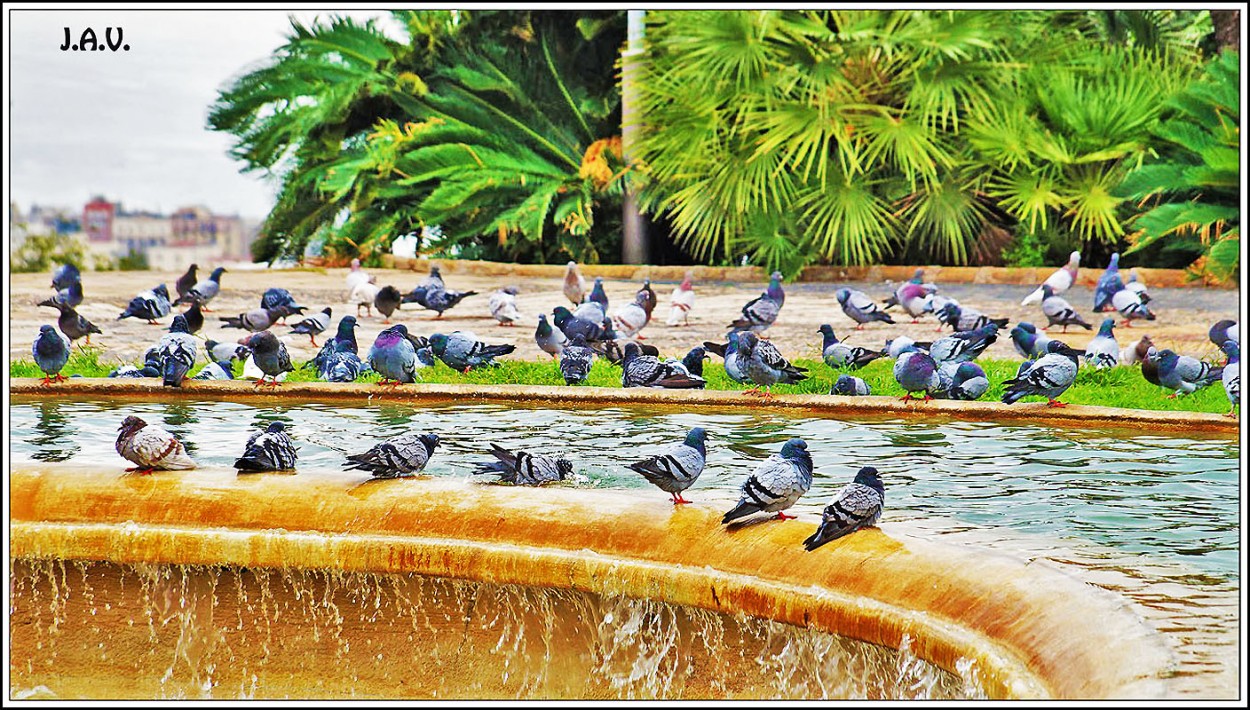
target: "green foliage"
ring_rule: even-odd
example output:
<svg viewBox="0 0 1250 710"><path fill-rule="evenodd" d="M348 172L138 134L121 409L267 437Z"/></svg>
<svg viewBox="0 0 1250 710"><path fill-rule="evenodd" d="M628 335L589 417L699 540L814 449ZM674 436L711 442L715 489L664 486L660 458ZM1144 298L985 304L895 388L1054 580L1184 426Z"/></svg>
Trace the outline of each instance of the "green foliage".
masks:
<svg viewBox="0 0 1250 710"><path fill-rule="evenodd" d="M146 252L138 252L131 250L125 256L117 258L117 269L123 271L148 270L150 267Z"/></svg>
<svg viewBox="0 0 1250 710"><path fill-rule="evenodd" d="M1165 238L1181 242L1200 243L1204 254L1194 266L1198 272L1218 280L1230 279L1239 269L1240 179L1241 157L1239 149L1239 55L1228 50L1207 65L1204 78L1188 87L1168 104L1172 111L1152 132L1168 144L1160 158L1130 173L1119 186L1117 193L1152 207L1132 219L1138 231L1132 236L1133 244L1126 253L1136 253Z"/></svg>
<svg viewBox="0 0 1250 710"><path fill-rule="evenodd" d="M1011 246L1003 252L1003 257L1007 266L1018 267L1036 267L1045 266L1049 263L1046 258L1047 250L1041 239L1034 232L1026 231L1017 235Z"/></svg>
<svg viewBox="0 0 1250 710"><path fill-rule="evenodd" d="M81 268L85 268L86 251L83 243L70 236L54 233L44 233L28 234L20 246L11 254L11 270L16 273L26 273L50 271L53 264L73 263Z"/></svg>

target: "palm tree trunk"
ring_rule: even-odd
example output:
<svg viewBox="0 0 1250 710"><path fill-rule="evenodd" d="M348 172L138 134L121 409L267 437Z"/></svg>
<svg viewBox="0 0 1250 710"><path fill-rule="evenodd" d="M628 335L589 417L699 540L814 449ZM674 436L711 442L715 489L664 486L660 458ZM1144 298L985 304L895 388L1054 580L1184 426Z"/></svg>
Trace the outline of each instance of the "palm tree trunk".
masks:
<svg viewBox="0 0 1250 710"><path fill-rule="evenodd" d="M1220 51L1227 49L1239 52L1239 20L1240 10L1211 10L1210 13L1217 45Z"/></svg>
<svg viewBox="0 0 1250 710"><path fill-rule="evenodd" d="M639 116L635 113L638 102L638 90L636 80L638 72L638 64L644 51L643 44L644 25L643 20L645 11L630 9L627 13L627 46L622 55L621 89L622 93L622 153L627 164L632 163L634 146L638 132ZM642 264L648 261L649 243L644 216L638 211L636 196L632 189L626 189L623 202L623 223L622 262L626 264Z"/></svg>

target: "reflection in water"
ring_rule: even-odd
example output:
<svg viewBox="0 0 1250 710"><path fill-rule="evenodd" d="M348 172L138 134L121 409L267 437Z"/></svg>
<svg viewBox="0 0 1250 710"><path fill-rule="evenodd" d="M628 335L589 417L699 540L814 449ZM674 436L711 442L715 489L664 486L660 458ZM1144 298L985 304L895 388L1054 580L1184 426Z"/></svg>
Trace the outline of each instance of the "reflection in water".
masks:
<svg viewBox="0 0 1250 710"><path fill-rule="evenodd" d="M32 459L41 461L58 462L69 460L79 452L79 446L69 424L69 418L55 400L36 402L36 420L32 426L34 432L27 441L36 449L29 455Z"/></svg>
<svg viewBox="0 0 1250 710"><path fill-rule="evenodd" d="M183 444L188 454L194 459L197 453L198 448L195 425L200 423L200 419L197 415L195 403L173 402L165 405L162 417L163 427Z"/></svg>

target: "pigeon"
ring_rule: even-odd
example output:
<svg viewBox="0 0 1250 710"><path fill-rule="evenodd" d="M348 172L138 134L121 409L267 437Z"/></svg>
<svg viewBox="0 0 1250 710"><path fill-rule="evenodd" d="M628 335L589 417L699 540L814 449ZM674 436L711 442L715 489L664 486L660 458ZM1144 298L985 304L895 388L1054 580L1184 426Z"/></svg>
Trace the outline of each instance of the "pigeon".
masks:
<svg viewBox="0 0 1250 710"><path fill-rule="evenodd" d="M670 298L670 314L666 322L667 326L688 325L688 316L695 302L695 295L692 283L692 272L687 270L684 280L674 288Z"/></svg>
<svg viewBox="0 0 1250 710"><path fill-rule="evenodd" d="M374 307L384 316L383 324L390 324L389 318L395 311L400 309L401 305L405 297L393 286L387 285L377 291L373 303Z"/></svg>
<svg viewBox="0 0 1250 710"><path fill-rule="evenodd" d="M298 455L294 443L285 431L285 426L281 421L270 422L267 430L254 432L247 441L243 454L234 462L234 468L242 472L288 471L295 468Z"/></svg>
<svg viewBox="0 0 1250 710"><path fill-rule="evenodd" d="M630 343L625 346L622 364L622 387L651 387L680 389L703 388L706 384L705 379L690 375L661 361L656 356L642 355L640 348L636 343Z"/></svg>
<svg viewBox="0 0 1250 710"><path fill-rule="evenodd" d="M202 306L197 302L193 302L187 310L187 311L181 314L185 319L188 333L194 334L201 330L204 324L204 317L202 311Z"/></svg>
<svg viewBox="0 0 1250 710"><path fill-rule="evenodd" d="M866 396L871 395L871 389L867 383L862 379L848 374L841 374L831 387L829 394L833 395L852 396Z"/></svg>
<svg viewBox="0 0 1250 710"><path fill-rule="evenodd" d="M701 427L694 427L688 433L682 442L671 446L664 452L627 465L630 469L642 475L648 481L670 495L674 505L691 503L681 495L698 479L705 467L707 453L706 449L707 431Z"/></svg>
<svg viewBox="0 0 1250 710"><path fill-rule="evenodd" d="M848 367L852 369L857 369L876 359L884 356L884 352L871 350L866 348L849 346L839 341L829 324L820 325L818 332L823 335L822 356L824 361L830 368L837 369Z"/></svg>
<svg viewBox="0 0 1250 710"><path fill-rule="evenodd" d="M891 316L883 311L867 294L857 290L846 288L837 289L836 297L844 313L858 324L854 330L862 330L864 324L875 321L879 321L891 324L895 323Z"/></svg>
<svg viewBox="0 0 1250 710"><path fill-rule="evenodd" d="M1157 318L1142 301L1137 293L1122 287L1112 294L1111 301L1113 307L1124 319L1124 327L1131 327L1132 320L1139 319L1153 321Z"/></svg>
<svg viewBox="0 0 1250 710"><path fill-rule="evenodd" d="M569 261L567 265L563 285L563 293L570 301L575 306L579 304L585 299L586 291L584 278L580 274L575 261Z"/></svg>
<svg viewBox="0 0 1250 710"><path fill-rule="evenodd" d="M81 284L81 274L78 268L72 263L67 262L55 268L52 275L51 287L59 291L64 291L72 284L77 283ZM79 304L69 304L76 306Z"/></svg>
<svg viewBox="0 0 1250 710"><path fill-rule="evenodd" d="M205 364L198 373L190 378L196 380L229 380L233 379L232 363L229 359Z"/></svg>
<svg viewBox="0 0 1250 710"><path fill-rule="evenodd" d="M178 295L178 301L183 303L183 300L191 290L197 284L197 274L198 264L192 263L184 275L178 278L175 283L175 288Z"/></svg>
<svg viewBox="0 0 1250 710"><path fill-rule="evenodd" d="M1230 404L1230 409L1226 416L1233 417L1236 408L1240 402L1240 389L1239 342L1228 338L1220 348L1227 355L1227 361L1222 370L1222 379L1226 394Z"/></svg>
<svg viewBox="0 0 1250 710"><path fill-rule="evenodd" d="M696 346L689 351L681 360L670 359L664 360L666 364L687 374L694 377L703 378L703 361L709 357L705 348L701 346Z"/></svg>
<svg viewBox="0 0 1250 710"><path fill-rule="evenodd" d="M311 344L316 348L315 335L325 331L329 325L332 315L332 308L326 307L320 312L309 316L291 327L293 333L306 334L310 336Z"/></svg>
<svg viewBox="0 0 1250 710"><path fill-rule="evenodd" d="M597 356L606 360L611 364L618 367L623 365L624 355L622 347L622 342L626 344L633 342L639 347L640 354L659 358L659 350L655 346L634 341L623 341L613 338L587 344ZM669 359L664 362L677 362Z"/></svg>
<svg viewBox="0 0 1250 710"><path fill-rule="evenodd" d="M312 367L321 370L325 359L330 357L332 353L339 352L354 354L358 354L358 347L355 336L355 330L359 324L354 316L349 315L341 318L336 330L336 334L323 342L316 356L305 364L303 368Z"/></svg>
<svg viewBox="0 0 1250 710"><path fill-rule="evenodd" d="M916 341L907 336L900 336L886 341L883 352L891 358L896 359L908 346L912 346L916 349L927 353L933 343Z"/></svg>
<svg viewBox="0 0 1250 710"><path fill-rule="evenodd" d="M460 292L441 289L432 289L422 286L418 286L410 293L401 297L404 303L416 302L426 309L436 311L436 318L440 318L445 311L454 307L464 298L477 294L476 290Z"/></svg>
<svg viewBox="0 0 1250 710"><path fill-rule="evenodd" d="M884 488L875 467L865 466L858 471L852 483L846 485L836 494L833 501L823 510L821 522L816 531L803 541L804 548L810 552L831 541L842 537L860 529L874 526L880 519L884 503Z"/></svg>
<svg viewBox="0 0 1250 710"><path fill-rule="evenodd" d="M406 326L397 324L379 333L368 354L367 361L369 367L381 375L380 385L411 383L416 381L416 373L419 368L414 344L409 340Z"/></svg>
<svg viewBox="0 0 1250 710"><path fill-rule="evenodd" d="M1151 299L1146 285L1142 282L1138 280L1137 268L1132 268L1130 271L1130 278L1125 284L1125 288L1137 294L1140 301L1144 304L1148 304Z"/></svg>
<svg viewBox="0 0 1250 710"><path fill-rule="evenodd" d="M603 285L603 281L602 277L596 277L591 291L586 300L600 304L605 315L609 307L609 300Z"/></svg>
<svg viewBox="0 0 1250 710"><path fill-rule="evenodd" d="M32 345L32 352L35 363L45 375L40 385L49 386L53 381L60 382L67 379L59 373L68 362L71 344L69 340L59 333L50 325L43 325Z"/></svg>
<svg viewBox="0 0 1250 710"><path fill-rule="evenodd" d="M345 275L345 282L347 293L350 294L354 292L359 285L371 283L372 277L362 270L359 258L353 258L350 264L349 272ZM372 302L372 296L368 301Z"/></svg>
<svg viewBox="0 0 1250 710"><path fill-rule="evenodd" d="M1119 253L1113 253L1109 264L1097 283L1094 294L1093 308L1094 312L1102 312L1112 310L1113 306L1111 299L1114 293L1123 289L1124 285L1118 271Z"/></svg>
<svg viewBox="0 0 1250 710"><path fill-rule="evenodd" d="M782 511L790 507L811 488L813 473L813 461L807 449L807 444L802 438L792 438L783 445L780 454L773 454L757 466L741 485L741 495L737 505L723 516L722 524L760 512L776 512L778 520L793 519Z"/></svg>
<svg viewBox="0 0 1250 710"><path fill-rule="evenodd" d="M141 369L130 365L125 365L110 372L109 378L137 378L148 377L155 378L162 377L157 347L153 346L146 351L144 357L144 365Z"/></svg>
<svg viewBox="0 0 1250 710"><path fill-rule="evenodd" d="M1047 326L1062 325L1064 333L1069 325L1079 326L1089 331L1093 327L1081 317L1069 302L1055 294L1049 285L1042 286L1044 296L1042 303L1042 310L1048 320Z"/></svg>
<svg viewBox="0 0 1250 710"><path fill-rule="evenodd" d="M606 327L607 315L604 306L597 302L589 300L579 305L572 311L572 317L585 321L602 324Z"/></svg>
<svg viewBox="0 0 1250 710"><path fill-rule="evenodd" d="M601 322L589 321L578 318L564 306L557 306L553 311L553 321L556 327L561 330L568 339L581 334L588 343L608 339L608 332L603 326Z"/></svg>
<svg viewBox="0 0 1250 710"><path fill-rule="evenodd" d="M82 303L84 299L82 283L78 281L72 281L65 288L60 290L54 295L38 304L40 306L52 306L63 305L71 307L76 307Z"/></svg>
<svg viewBox="0 0 1250 710"><path fill-rule="evenodd" d="M207 304L220 292L220 278L222 273L226 272L225 267L217 267L211 273L207 280L198 282L183 296L178 299L178 303L185 303L198 302L208 312Z"/></svg>
<svg viewBox="0 0 1250 710"><path fill-rule="evenodd" d="M156 319L169 314L171 310L171 305L165 284L162 283L155 288L141 293L133 298L117 320L121 320L128 317L133 317L147 320L152 325L156 325Z"/></svg>
<svg viewBox="0 0 1250 710"><path fill-rule="evenodd" d="M769 284L764 293L744 305L741 311L742 316L730 324L729 328L735 332L741 332L748 331L760 334L774 323L785 300L785 295L781 284L782 276L781 272L772 272Z"/></svg>
<svg viewBox="0 0 1250 710"><path fill-rule="evenodd" d="M973 308L953 303L946 303L938 314L939 319L942 324L951 326L955 332L965 332L977 330L991 323L1003 329L1009 322L1009 318L992 318ZM942 330L940 324L938 330Z"/></svg>
<svg viewBox="0 0 1250 710"><path fill-rule="evenodd" d="M637 335L649 320L649 316L645 308L647 297L644 291L639 291L636 295L634 301L616 309L612 315L613 322L617 331L624 337L629 338L642 337Z"/></svg>
<svg viewBox="0 0 1250 710"><path fill-rule="evenodd" d="M175 316L170 327L170 332L161 339L157 346L163 381L163 386L180 387L193 366L198 356L198 340L189 333L185 316L180 314Z"/></svg>
<svg viewBox="0 0 1250 710"><path fill-rule="evenodd" d="M282 317L284 311L280 308L272 309L258 308L230 317L220 317L220 321L224 323L223 328L240 328L254 333L267 330Z"/></svg>
<svg viewBox="0 0 1250 710"><path fill-rule="evenodd" d="M102 334L101 330L76 311L74 307L59 302L45 301L39 305L44 306L51 305L59 310L58 325L60 331L70 339L71 343L81 338L86 338L86 344L90 345L90 334Z"/></svg>
<svg viewBox="0 0 1250 710"><path fill-rule="evenodd" d="M449 334L433 333L429 339L432 353L451 368L466 373L472 369L498 365L493 358L508 354L514 351L516 346L512 344L492 345L479 341L476 335L469 331L454 331Z"/></svg>
<svg viewBox="0 0 1250 710"><path fill-rule="evenodd" d="M293 296L285 289L274 287L266 290L262 296L260 307L266 309L283 310L283 324L287 315L297 314L301 316L306 307L297 304Z"/></svg>
<svg viewBox="0 0 1250 710"><path fill-rule="evenodd" d="M1025 360L1015 377L1004 382L1007 388L1002 398L1002 403L1013 404L1028 395L1041 395L1048 399L1047 407L1063 407L1067 405L1056 400L1074 383L1078 370L1078 358L1082 353L1057 340L1051 340L1047 345L1047 353L1031 363Z"/></svg>
<svg viewBox="0 0 1250 710"><path fill-rule="evenodd" d="M957 332L934 341L927 350L929 355L937 365L949 362L965 362L974 360L996 341L997 337L998 327L995 323L991 322L975 330L963 332Z"/></svg>
<svg viewBox="0 0 1250 710"><path fill-rule="evenodd" d="M428 463L435 449L440 443L438 435L407 433L386 440L374 446L364 453L348 455L344 468L348 470L357 469L369 471L374 478L412 477L421 472Z"/></svg>
<svg viewBox="0 0 1250 710"><path fill-rule="evenodd" d="M910 285L922 286L928 288L922 288L922 293L936 293L938 287L933 284L925 284L923 278L923 269L919 268L914 271L913 277L902 283L897 287L892 295L883 302L883 310L888 310L894 306L901 304L904 300L903 293L904 288Z"/></svg>
<svg viewBox="0 0 1250 710"><path fill-rule="evenodd" d="M516 304L516 295L520 292L514 285L494 291L490 297L488 305L490 313L498 322L500 326L513 326L521 317Z"/></svg>
<svg viewBox="0 0 1250 710"><path fill-rule="evenodd" d="M1239 324L1235 321L1225 319L1217 322L1208 331L1209 339L1217 348L1222 346L1224 341L1231 339L1239 344Z"/></svg>
<svg viewBox="0 0 1250 710"><path fill-rule="evenodd" d="M933 293L926 296L923 303L923 313L931 313L937 315L941 314L948 304L961 305L957 300L937 293ZM941 323L939 323L938 331L941 331Z"/></svg>
<svg viewBox="0 0 1250 710"><path fill-rule="evenodd" d="M567 458L535 454L522 450L510 451L492 442L490 453L499 460L487 463L479 463L473 474L498 474L500 482L518 485L540 485L550 482L563 480L574 472L571 463Z"/></svg>
<svg viewBox="0 0 1250 710"><path fill-rule="evenodd" d="M1154 345L1149 335L1143 335L1142 337L1127 346L1120 351L1119 362L1121 365L1130 366L1143 363L1149 349Z"/></svg>
<svg viewBox="0 0 1250 710"><path fill-rule="evenodd" d="M1169 349L1159 351L1151 349L1147 356L1157 367L1159 385L1175 392L1168 398L1175 398L1180 394L1190 394L1221 379L1223 374L1221 368L1188 356L1180 355Z"/></svg>
<svg viewBox="0 0 1250 710"><path fill-rule="evenodd" d="M896 360L893 369L894 380L904 389L906 394L901 401L911 401L913 392L922 392L924 401L932 399L931 393L936 392L940 389L940 381L937 371L937 365L930 355L919 350L914 346L906 346Z"/></svg>
<svg viewBox="0 0 1250 710"><path fill-rule="evenodd" d="M906 282L896 292L894 298L912 318L912 323L917 323L919 317L926 312L926 306L929 302L929 296L934 292L927 289L932 284L922 284Z"/></svg>
<svg viewBox="0 0 1250 710"><path fill-rule="evenodd" d="M752 332L746 332L739 335L739 349L746 362L746 373L756 387L746 392L749 394L758 393L760 387L767 388L762 396L766 398L771 397L771 385L776 384L794 384L807 378L806 370L795 366L788 362L770 342L760 340L758 335Z"/></svg>
<svg viewBox="0 0 1250 710"><path fill-rule="evenodd" d="M265 383L264 376L258 379L255 386L266 384L274 387L278 387L278 376L286 372L294 371L288 352L284 344L271 331L262 331L251 334L240 340L240 344L248 346L252 351L252 359L263 374L271 377L271 382Z"/></svg>
<svg viewBox="0 0 1250 710"><path fill-rule="evenodd" d="M640 303L643 307L647 314L647 321L649 322L652 316L654 310L658 302L658 297L652 288L650 278L646 278L643 285L635 295L644 298Z"/></svg>
<svg viewBox="0 0 1250 710"><path fill-rule="evenodd" d="M246 360L250 355L250 350L244 346L234 343L220 343L211 339L207 339L204 344L206 359L211 362L236 359L240 361Z"/></svg>
<svg viewBox="0 0 1250 710"><path fill-rule="evenodd" d="M367 315L371 317L373 305L380 292L380 288L370 281L367 281L356 284L349 293L348 302L356 305L357 310L356 315L360 317L360 308L363 307L367 310Z"/></svg>
<svg viewBox="0 0 1250 710"><path fill-rule="evenodd" d="M1028 359L1035 359L1047 353L1046 345L1052 340L1047 336L1040 333L1034 325L1028 322L1022 322L1011 329L1010 334L1014 347L1019 354Z"/></svg>
<svg viewBox="0 0 1250 710"><path fill-rule="evenodd" d="M594 353L586 344L584 338L579 334L564 346L559 356L559 370L566 383L570 385L579 384L586 381L592 366Z"/></svg>
<svg viewBox="0 0 1250 710"><path fill-rule="evenodd" d="M1120 349L1113 333L1116 324L1114 318L1105 318L1101 324L1097 335L1088 342L1084 353L1085 363L1099 369L1114 367L1119 363Z"/></svg>
<svg viewBox="0 0 1250 710"><path fill-rule="evenodd" d="M979 399L989 389L989 381L982 367L973 362L945 362L940 365L938 370L940 386L936 395L940 398L968 401Z"/></svg>
<svg viewBox="0 0 1250 710"><path fill-rule="evenodd" d="M115 448L122 457L137 466L125 469L144 475L150 474L155 470L183 470L196 468L196 464L189 456L184 446L173 435L157 426L148 424L142 419L132 415L125 418L121 424Z"/></svg>
<svg viewBox="0 0 1250 710"><path fill-rule="evenodd" d="M724 368L727 375L733 380L741 384L745 384L751 381L746 370L746 360L743 356L741 349L741 333L731 332L727 336L728 342L725 346L706 340L703 345L707 351L721 356L724 360Z"/></svg>
<svg viewBox="0 0 1250 710"><path fill-rule="evenodd" d="M569 342L569 338L559 328L552 328L545 315L541 313L538 317L538 323L535 333L535 341L539 348L553 357L558 357Z"/></svg>
<svg viewBox="0 0 1250 710"><path fill-rule="evenodd" d="M1081 256L1080 251L1073 251L1070 255L1068 262L1049 276L1041 285L1020 302L1023 307L1042 300L1046 297L1043 287L1049 286L1052 293L1057 294L1064 292L1073 286L1079 273L1079 265Z"/></svg>
<svg viewBox="0 0 1250 710"><path fill-rule="evenodd" d="M430 274L420 282L417 287L423 287L429 290L445 290L446 286L444 281L441 276L440 267L432 264L430 267Z"/></svg>

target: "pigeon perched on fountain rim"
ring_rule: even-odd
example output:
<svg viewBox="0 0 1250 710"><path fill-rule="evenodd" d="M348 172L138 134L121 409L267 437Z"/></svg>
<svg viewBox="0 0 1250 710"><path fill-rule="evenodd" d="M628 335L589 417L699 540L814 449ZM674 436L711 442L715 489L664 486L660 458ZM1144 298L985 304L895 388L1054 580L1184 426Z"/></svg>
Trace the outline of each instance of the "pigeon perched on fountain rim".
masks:
<svg viewBox="0 0 1250 710"><path fill-rule="evenodd" d="M794 518L783 513L811 488L814 466L805 440L796 437L786 441L779 454L773 454L758 464L740 486L741 495L737 505L722 516L722 525L759 512L776 512L779 520Z"/></svg>
<svg viewBox="0 0 1250 710"><path fill-rule="evenodd" d="M810 552L829 542L838 539L858 530L876 525L882 514L884 503L884 487L875 467L867 466L860 469L853 480L836 493L833 501L822 511L822 520L816 531L803 541L804 548Z"/></svg>
<svg viewBox="0 0 1250 710"><path fill-rule="evenodd" d="M40 326L40 331L33 342L32 347L33 359L41 371L45 373L42 384L49 385L53 381L59 382L65 379L60 373L69 360L71 343L52 326L47 324Z"/></svg>
<svg viewBox="0 0 1250 710"><path fill-rule="evenodd" d="M249 438L245 445L243 454L235 462L233 467L241 472L260 472L293 470L296 465L298 454L294 443L286 432L284 422L274 421L264 430L254 432Z"/></svg>
<svg viewBox="0 0 1250 710"><path fill-rule="evenodd" d="M629 464L628 468L642 475L651 483L670 495L675 505L691 503L680 494L695 483L705 467L707 431L701 427L693 427L682 441L671 446L663 452Z"/></svg>
<svg viewBox="0 0 1250 710"><path fill-rule="evenodd" d="M440 442L439 437L431 433L407 433L385 440L362 453L348 455L343 467L348 470L354 469L367 470L374 478L391 478L415 476L425 468Z"/></svg>

